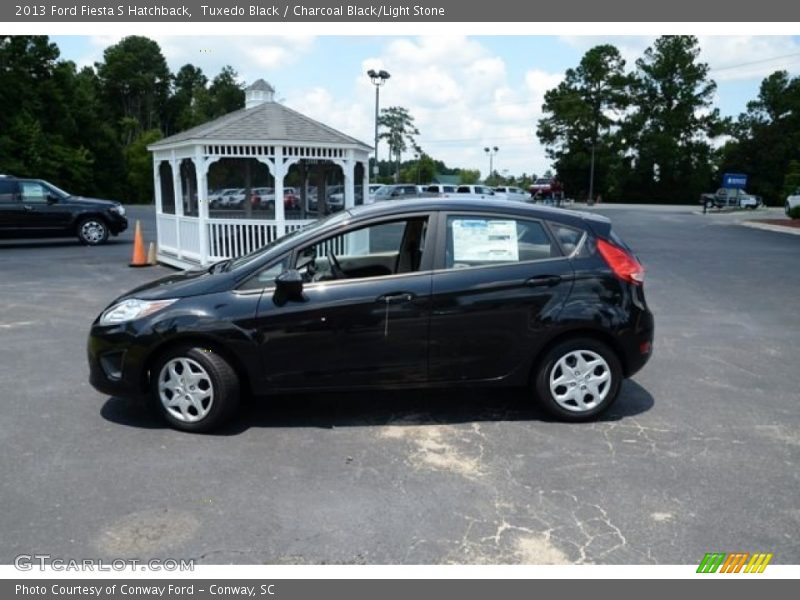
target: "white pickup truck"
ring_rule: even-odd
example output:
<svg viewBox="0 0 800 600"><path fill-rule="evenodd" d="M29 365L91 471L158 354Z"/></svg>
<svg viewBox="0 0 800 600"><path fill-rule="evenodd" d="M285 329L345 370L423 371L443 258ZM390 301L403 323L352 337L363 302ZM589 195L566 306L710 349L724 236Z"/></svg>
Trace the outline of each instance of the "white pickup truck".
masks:
<svg viewBox="0 0 800 600"><path fill-rule="evenodd" d="M707 208L715 207L724 209L725 207L755 209L763 204L761 197L750 194L743 190L738 188L720 188L713 194L702 194L700 202Z"/></svg>
<svg viewBox="0 0 800 600"><path fill-rule="evenodd" d="M798 188L793 195L787 196L785 204L785 211L787 216L791 216L790 213L793 208L800 207L800 188Z"/></svg>

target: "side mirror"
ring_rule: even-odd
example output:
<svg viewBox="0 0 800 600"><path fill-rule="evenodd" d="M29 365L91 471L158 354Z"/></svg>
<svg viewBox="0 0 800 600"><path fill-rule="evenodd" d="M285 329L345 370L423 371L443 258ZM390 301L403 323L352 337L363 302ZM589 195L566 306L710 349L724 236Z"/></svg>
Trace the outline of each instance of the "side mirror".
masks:
<svg viewBox="0 0 800 600"><path fill-rule="evenodd" d="M56 195L52 194L47 194L46 199L47 204L50 205L56 204L58 202L58 198Z"/></svg>
<svg viewBox="0 0 800 600"><path fill-rule="evenodd" d="M289 269L284 271L275 278L275 282L276 286L274 294L274 299L277 304L281 305L290 300L302 300L303 294L303 278L301 273L295 269Z"/></svg>

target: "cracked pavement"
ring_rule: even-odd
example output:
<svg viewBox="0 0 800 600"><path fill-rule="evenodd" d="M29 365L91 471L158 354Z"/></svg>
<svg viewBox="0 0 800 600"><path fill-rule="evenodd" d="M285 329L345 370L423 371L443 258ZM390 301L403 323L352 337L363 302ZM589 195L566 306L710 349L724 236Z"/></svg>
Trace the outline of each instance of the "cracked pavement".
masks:
<svg viewBox="0 0 800 600"><path fill-rule="evenodd" d="M526 392L471 389L284 396L246 406L242 416L219 435L199 436L171 431L141 406L98 394L86 383L85 338L92 319L115 295L168 271L164 268L129 270L130 231L104 248L88 249L68 241L1 241L0 389L5 413L0 423L0 491L5 505L0 520L0 562L9 563L19 553L49 553L55 557L192 557L202 563L315 564L569 564L696 564L706 551L774 552L773 563L800 563L800 417L796 362L800 352L799 269L800 237L742 227L724 216L694 214L693 208L600 208L647 266L646 294L656 317L655 356L642 372L624 383L619 401L601 421L585 424L553 423L531 401ZM150 209L132 208L133 218L142 217L146 239L153 239L154 219Z"/></svg>

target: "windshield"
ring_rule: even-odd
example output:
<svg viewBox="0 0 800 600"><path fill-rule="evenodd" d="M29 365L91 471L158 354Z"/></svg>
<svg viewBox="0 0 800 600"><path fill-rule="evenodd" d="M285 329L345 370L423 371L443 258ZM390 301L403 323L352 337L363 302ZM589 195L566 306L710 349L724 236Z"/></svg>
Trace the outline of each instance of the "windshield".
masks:
<svg viewBox="0 0 800 600"><path fill-rule="evenodd" d="M376 198L381 197L390 197L393 190L392 186L385 185L380 188L374 194Z"/></svg>
<svg viewBox="0 0 800 600"><path fill-rule="evenodd" d="M308 223L308 224L285 235L250 253L232 260L227 270L233 270L243 266L259 258L268 252L274 252L279 254L287 249L291 246L291 242L302 233L313 233L325 227L332 226L348 220L351 216L348 211L342 211L334 214L322 219Z"/></svg>

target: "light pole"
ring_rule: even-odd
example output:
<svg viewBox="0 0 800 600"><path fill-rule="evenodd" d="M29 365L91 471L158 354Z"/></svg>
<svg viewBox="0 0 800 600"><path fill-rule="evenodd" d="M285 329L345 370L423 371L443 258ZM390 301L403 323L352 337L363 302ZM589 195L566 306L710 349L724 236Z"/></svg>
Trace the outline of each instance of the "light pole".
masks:
<svg viewBox="0 0 800 600"><path fill-rule="evenodd" d="M374 180L376 180L379 172L378 161L378 128L379 106L379 90L390 77L390 74L384 70L377 71L370 69L367 74L375 88L375 153L373 171Z"/></svg>
<svg viewBox="0 0 800 600"><path fill-rule="evenodd" d="M490 147L483 148L489 157L489 174L485 181L486 183L488 180L490 176L491 178L493 171L493 158L500 149L496 146Z"/></svg>

